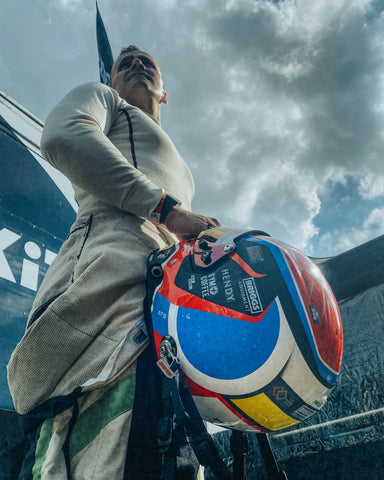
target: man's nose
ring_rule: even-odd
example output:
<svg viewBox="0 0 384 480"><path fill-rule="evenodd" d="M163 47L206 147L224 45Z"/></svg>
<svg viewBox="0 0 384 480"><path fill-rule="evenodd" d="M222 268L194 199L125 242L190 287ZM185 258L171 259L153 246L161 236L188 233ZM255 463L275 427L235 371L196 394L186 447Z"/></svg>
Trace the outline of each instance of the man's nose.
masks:
<svg viewBox="0 0 384 480"><path fill-rule="evenodd" d="M132 67L135 68L140 68L145 69L145 66L141 60L142 59L136 58L134 58L132 62Z"/></svg>

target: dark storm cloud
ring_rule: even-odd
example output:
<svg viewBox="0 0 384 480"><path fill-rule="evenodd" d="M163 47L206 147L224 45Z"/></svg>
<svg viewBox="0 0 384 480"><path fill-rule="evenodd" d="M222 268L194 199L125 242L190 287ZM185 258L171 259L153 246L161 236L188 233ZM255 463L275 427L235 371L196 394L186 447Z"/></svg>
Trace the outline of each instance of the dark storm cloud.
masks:
<svg viewBox="0 0 384 480"><path fill-rule="evenodd" d="M269 226L273 233L305 248L317 231L313 222L321 207L319 198L328 180L342 181L346 174L361 180L361 192L383 193L379 161L383 147L383 112L378 106L382 101L382 84L383 54L376 46L382 37L382 18L374 16L369 2L323 2L322 7L304 2L261 2L231 2L232 8L211 8L206 17L200 39L210 46L209 57L216 60L203 71L208 85L216 85L218 91L189 107L189 118L199 119L194 129L198 133L188 151L204 161L196 170L200 189L195 205L207 212L207 207L215 199L219 216L235 223L239 221L258 226ZM180 132L181 144L186 145L190 140L186 129L184 135ZM195 81L193 92L199 101L199 83ZM180 131L185 123L179 122Z"/></svg>
<svg viewBox="0 0 384 480"><path fill-rule="evenodd" d="M340 249L377 233L384 215L382 205L384 178L382 165L384 112L384 18L380 13L380 2L365 0L284 0L280 1L260 0L164 0L154 1L98 0L115 58L121 46L135 43L155 57L162 69L169 102L162 112L162 124L191 168L196 182L195 210L218 218L228 225L265 229L273 235L313 253L314 245L332 254L332 245ZM63 95L77 84L98 79L95 31L95 5L93 0L40 0L36 2L1 0L2 12L0 37L3 47L0 59L2 89L44 120L50 109ZM328 194L330 186L344 181L348 175L361 197L372 202L372 215L360 219L360 226L353 231L346 225L326 236L322 199ZM321 231L316 225L316 218L322 212ZM332 217L332 209L327 201L323 203Z"/></svg>

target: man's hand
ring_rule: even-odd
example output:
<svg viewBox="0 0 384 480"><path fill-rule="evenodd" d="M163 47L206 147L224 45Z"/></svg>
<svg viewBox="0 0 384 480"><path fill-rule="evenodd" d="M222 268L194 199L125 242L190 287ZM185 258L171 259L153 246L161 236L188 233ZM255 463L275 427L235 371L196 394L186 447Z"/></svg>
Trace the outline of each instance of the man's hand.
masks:
<svg viewBox="0 0 384 480"><path fill-rule="evenodd" d="M221 225L219 221L213 218L196 214L184 209L176 204L168 214L164 222L164 224L169 231L177 235L181 239L185 239L198 236L201 231L214 227L218 227Z"/></svg>

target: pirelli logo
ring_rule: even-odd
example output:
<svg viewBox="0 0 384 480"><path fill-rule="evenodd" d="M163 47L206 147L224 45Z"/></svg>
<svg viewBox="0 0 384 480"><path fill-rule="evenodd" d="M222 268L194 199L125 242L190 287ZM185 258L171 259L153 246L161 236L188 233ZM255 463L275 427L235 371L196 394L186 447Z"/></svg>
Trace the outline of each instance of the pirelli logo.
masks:
<svg viewBox="0 0 384 480"><path fill-rule="evenodd" d="M263 312L263 308L260 299L258 291L253 277L249 277L242 280L244 291L246 297L250 312L253 314L259 314Z"/></svg>

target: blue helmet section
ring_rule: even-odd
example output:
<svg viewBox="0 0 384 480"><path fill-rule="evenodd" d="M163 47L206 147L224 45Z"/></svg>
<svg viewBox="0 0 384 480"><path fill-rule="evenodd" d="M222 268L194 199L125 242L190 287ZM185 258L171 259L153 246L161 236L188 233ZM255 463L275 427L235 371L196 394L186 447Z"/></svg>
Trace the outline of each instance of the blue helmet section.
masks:
<svg viewBox="0 0 384 480"><path fill-rule="evenodd" d="M1 159L0 190L1 194L0 203L0 408L13 408L6 380L6 366L12 351L23 334L27 318L37 290L49 265L57 253L75 218L75 211L63 194L4 118L0 116L0 151Z"/></svg>
<svg viewBox="0 0 384 480"><path fill-rule="evenodd" d="M251 322L180 307L178 311L177 322L177 328L179 344L185 356L194 367L204 374L217 379L228 380L240 379L252 373L263 365L271 355L276 345L279 334L280 323L277 305L274 301L264 316L259 322ZM233 360L229 368L227 363L223 362L223 358L229 358ZM214 342L214 349L206 348ZM214 358L211 357L214 351Z"/></svg>
<svg viewBox="0 0 384 480"><path fill-rule="evenodd" d="M252 373L263 365L273 352L278 339L280 328L279 312L276 302L273 302L262 319L256 322L251 322L184 307L178 307L176 320L178 340L181 350L192 366L204 374L215 379L226 380L240 379ZM162 336L168 334L170 330L169 321L169 312L170 302L157 292L153 304L153 322L154 330ZM223 363L223 357L228 360L229 355L234 361L228 369L228 363Z"/></svg>

